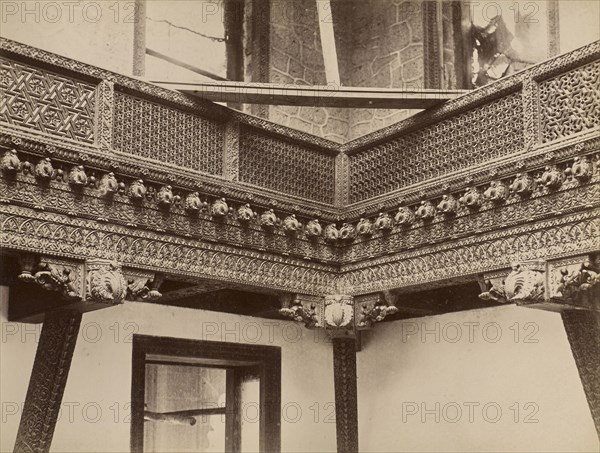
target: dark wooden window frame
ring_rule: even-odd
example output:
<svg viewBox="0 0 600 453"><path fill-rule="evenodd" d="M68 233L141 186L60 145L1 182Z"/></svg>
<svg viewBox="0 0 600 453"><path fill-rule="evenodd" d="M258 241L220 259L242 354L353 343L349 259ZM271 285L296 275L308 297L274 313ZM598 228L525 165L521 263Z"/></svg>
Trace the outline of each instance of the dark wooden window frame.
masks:
<svg viewBox="0 0 600 453"><path fill-rule="evenodd" d="M280 452L281 424L281 348L272 346L252 345L141 335L134 335L133 340L132 364L131 405L131 452L143 452L144 432L145 370L149 355L160 355L172 358L171 364L178 362L178 358L197 358L199 366L214 366L218 363L219 367L228 369L227 378L227 399L233 402L239 402L239 385L248 372L260 379L260 417L259 426L260 452ZM239 451L240 441L239 423L232 424L226 422L226 438L227 451ZM233 410L237 418L241 417L241 405L234 404Z"/></svg>

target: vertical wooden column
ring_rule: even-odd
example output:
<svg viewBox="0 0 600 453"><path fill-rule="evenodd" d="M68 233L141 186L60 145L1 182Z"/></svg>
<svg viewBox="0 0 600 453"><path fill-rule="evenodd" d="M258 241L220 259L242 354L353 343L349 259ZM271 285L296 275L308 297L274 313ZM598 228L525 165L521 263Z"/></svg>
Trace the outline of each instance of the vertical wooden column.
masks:
<svg viewBox="0 0 600 453"><path fill-rule="evenodd" d="M578 370L595 425L599 437L600 439L600 313L590 310L567 310L561 313L563 322Z"/></svg>
<svg viewBox="0 0 600 453"><path fill-rule="evenodd" d="M337 449L338 453L349 453L358 452L358 424L357 399L356 343L354 337L333 338L334 379L335 383L335 402Z"/></svg>
<svg viewBox="0 0 600 453"><path fill-rule="evenodd" d="M38 453L49 451L70 367L82 316L80 312L72 310L59 310L46 313L38 345L14 448L15 453L29 452Z"/></svg>
<svg viewBox="0 0 600 453"><path fill-rule="evenodd" d="M423 22L423 44L424 66L424 80L425 88L430 89L441 89L443 81L443 32L441 31L443 18L441 12L441 4L436 0L428 0L421 3Z"/></svg>
<svg viewBox="0 0 600 453"><path fill-rule="evenodd" d="M134 5L134 14L133 59L133 76L144 76L145 74L146 35L146 0L135 0Z"/></svg>

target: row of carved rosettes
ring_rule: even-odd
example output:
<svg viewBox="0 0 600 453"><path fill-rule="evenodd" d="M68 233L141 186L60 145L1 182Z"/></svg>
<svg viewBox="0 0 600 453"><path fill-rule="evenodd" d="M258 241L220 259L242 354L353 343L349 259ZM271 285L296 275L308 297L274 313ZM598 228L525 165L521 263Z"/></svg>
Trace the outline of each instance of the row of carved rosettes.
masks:
<svg viewBox="0 0 600 453"><path fill-rule="evenodd" d="M47 157L24 156L14 148L5 151L0 158L0 170L5 178L14 182L19 174L32 175L37 185L48 186L53 182L66 186L76 195L84 195L109 201L119 201L158 212L161 219L170 214L180 214L192 218L200 216L213 221L218 225L233 223L248 230L260 230L264 233L282 236L292 239L302 239L322 244L327 238L331 225L323 227L322 220L297 217L296 213L276 211L278 204L277 200L272 200L272 207L256 207L251 204L216 196L209 197L201 196L199 192L176 188L174 185L152 183L145 180L118 176L113 172L99 171L81 164L69 164ZM139 219L130 218L131 226L143 226ZM116 219L100 218L97 220L112 221ZM76 203L84 203L81 196ZM76 205L72 212L76 213Z"/></svg>
<svg viewBox="0 0 600 453"><path fill-rule="evenodd" d="M502 303L512 303L558 311L571 308L600 311L600 259L600 255L587 255L567 258L548 262L542 260L526 262L516 262L512 264L510 272L506 275L494 275L484 276L481 283L483 291L479 296L482 300L490 300Z"/></svg>
<svg viewBox="0 0 600 453"><path fill-rule="evenodd" d="M31 254L20 254L21 271L18 277L24 283L37 285L46 290L57 292L61 298L74 301L80 301L91 304L107 304L111 305L122 304L125 300L134 301L150 301L158 299L163 295L158 291L163 279L162 275L132 270L123 270L121 264L114 261L98 259L85 260L84 264L51 257L42 257Z"/></svg>
<svg viewBox="0 0 600 453"><path fill-rule="evenodd" d="M521 171L511 177L493 180L485 185L475 185L459 192L448 191L440 197L432 199L424 199L415 203L405 204L402 200L398 201L399 207L393 212L385 211L372 218L365 217L355 222L343 223L339 229L334 224L326 228L326 240L346 245L387 237L391 233L405 233L426 226L437 224L448 224L448 230L454 230L451 224L459 219L485 212L500 212L510 206L524 206L520 210L523 215L527 211L525 207L530 200L553 196L561 192L587 186L597 177L600 169L600 155L578 156L571 160L558 163L549 162L545 167L536 170L526 171L523 164L518 165ZM358 256L347 256L347 258L361 258ZM490 177L494 178L494 172L490 171ZM373 251L363 250L368 255ZM552 210L558 212L555 206ZM466 231L465 227L459 230Z"/></svg>
<svg viewBox="0 0 600 453"><path fill-rule="evenodd" d="M308 329L319 328L326 329L331 336L340 335L344 336L353 334L358 330L363 330L372 328L374 324L398 312L392 293L386 292L360 296L355 296L344 294L335 294L322 297L315 296L286 294L281 297L282 307L279 311L282 316L304 324Z"/></svg>

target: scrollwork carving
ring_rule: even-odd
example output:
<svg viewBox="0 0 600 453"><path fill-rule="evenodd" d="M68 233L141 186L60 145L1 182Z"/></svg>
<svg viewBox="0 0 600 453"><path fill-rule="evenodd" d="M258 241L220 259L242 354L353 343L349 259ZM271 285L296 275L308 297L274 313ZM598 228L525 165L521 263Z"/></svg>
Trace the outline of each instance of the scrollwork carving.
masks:
<svg viewBox="0 0 600 453"><path fill-rule="evenodd" d="M185 210L189 213L195 213L206 207L207 204L202 202L200 199L198 192L192 192L186 196L185 201Z"/></svg>
<svg viewBox="0 0 600 453"><path fill-rule="evenodd" d="M557 297L568 299L577 299L580 293L586 293L600 282L600 269L588 259L581 264L579 268L570 272L566 268L560 270L560 277L557 283Z"/></svg>
<svg viewBox="0 0 600 453"><path fill-rule="evenodd" d="M306 328L312 329L318 326L318 319L316 311L316 305L312 302L308 308L296 297L291 305L289 300L292 296L286 295L282 304L283 306L279 311L280 315L291 319L295 321L304 323Z"/></svg>
<svg viewBox="0 0 600 453"><path fill-rule="evenodd" d="M557 167L553 165L554 166L546 166L544 171L540 177L539 182L545 186L551 189L556 189L562 185L563 179L563 174L559 171Z"/></svg>
<svg viewBox="0 0 600 453"><path fill-rule="evenodd" d="M159 299L162 295L154 285L149 285L149 279L145 277L135 277L127 279L127 292L126 299L133 301L143 301L147 302Z"/></svg>
<svg viewBox="0 0 600 453"><path fill-rule="evenodd" d="M518 173L512 183L509 187L510 191L515 193L522 198L527 197L534 191L534 180L529 174L525 173Z"/></svg>
<svg viewBox="0 0 600 453"><path fill-rule="evenodd" d="M36 268L35 274L33 273L31 264L25 267L19 276L19 279L27 283L34 283L49 291L56 291L62 293L63 296L70 299L80 297L80 295L71 276L73 269L66 265L58 263L53 263L42 260Z"/></svg>
<svg viewBox="0 0 600 453"><path fill-rule="evenodd" d="M334 223L327 225L324 230L324 238L326 242L332 243L338 241L340 237L340 233Z"/></svg>
<svg viewBox="0 0 600 453"><path fill-rule="evenodd" d="M413 224L415 220L415 215L410 208L405 206L400 206L395 216L395 222L400 225L405 226L409 226Z"/></svg>
<svg viewBox="0 0 600 453"><path fill-rule="evenodd" d="M579 181L581 182L585 182L591 178L593 174L593 166L587 156L583 156L581 157L576 157L573 164L566 172L567 175L571 175Z"/></svg>

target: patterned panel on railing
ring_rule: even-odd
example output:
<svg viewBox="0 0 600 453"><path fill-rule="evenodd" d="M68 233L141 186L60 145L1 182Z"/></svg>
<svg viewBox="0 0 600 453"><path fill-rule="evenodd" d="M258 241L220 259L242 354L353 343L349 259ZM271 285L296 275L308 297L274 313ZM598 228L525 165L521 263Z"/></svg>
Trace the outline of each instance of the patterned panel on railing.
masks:
<svg viewBox="0 0 600 453"><path fill-rule="evenodd" d="M36 130L53 135L90 143L94 141L94 117L95 89L94 85L75 80L55 73L31 67L11 60L0 58L0 122L16 126L20 126Z"/></svg>
<svg viewBox="0 0 600 453"><path fill-rule="evenodd" d="M292 195L327 203L333 203L335 175L335 160L334 156L313 148L308 145L275 137L266 133L249 128L241 127L240 135L239 177L241 181L268 188Z"/></svg>
<svg viewBox="0 0 600 453"><path fill-rule="evenodd" d="M191 169L218 175L222 173L223 149L225 125L222 123L174 108L116 91L115 98L113 145L116 150Z"/></svg>
<svg viewBox="0 0 600 453"><path fill-rule="evenodd" d="M351 203L356 202L389 192L403 187L433 178L505 155L517 152L522 149L524 144L523 131L522 99L518 92L493 101L469 111L399 137L388 142L365 150L350 157Z"/></svg>
<svg viewBox="0 0 600 453"><path fill-rule="evenodd" d="M540 129L543 143L562 138L580 132L596 128L600 125L600 62L597 61L540 83Z"/></svg>

